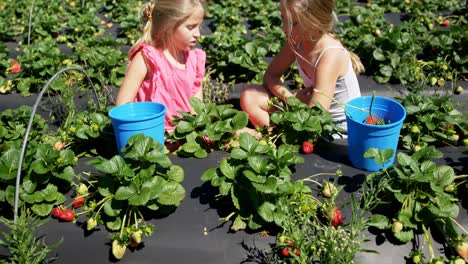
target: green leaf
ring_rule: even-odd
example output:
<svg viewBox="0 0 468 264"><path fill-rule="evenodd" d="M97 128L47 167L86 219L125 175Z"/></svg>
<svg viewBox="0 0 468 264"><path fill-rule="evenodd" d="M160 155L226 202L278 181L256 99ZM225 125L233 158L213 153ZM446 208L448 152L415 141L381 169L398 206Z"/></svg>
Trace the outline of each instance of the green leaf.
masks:
<svg viewBox="0 0 468 264"><path fill-rule="evenodd" d="M61 173L53 173L54 176L58 178L66 181L71 183L75 177L76 175L72 167L71 166L67 166Z"/></svg>
<svg viewBox="0 0 468 264"><path fill-rule="evenodd" d="M373 54L374 59L378 61L385 61L385 56L382 50L383 49L378 48L374 50L372 54Z"/></svg>
<svg viewBox="0 0 468 264"><path fill-rule="evenodd" d="M185 190L182 185L176 182L167 182L163 188L162 192L158 199L157 200L160 204L165 205L179 205L182 200L184 199L185 195Z"/></svg>
<svg viewBox="0 0 468 264"><path fill-rule="evenodd" d="M182 167L177 165L172 165L167 173L168 180L175 181L175 182L182 183L184 179L185 175L184 176L184 171Z"/></svg>
<svg viewBox="0 0 468 264"><path fill-rule="evenodd" d="M230 179L234 179L237 171L235 167L230 165L228 161L229 160L225 158L221 160L219 167L220 170L223 175Z"/></svg>
<svg viewBox="0 0 468 264"><path fill-rule="evenodd" d="M195 97L191 97L189 101L192 108L197 114L199 114L203 113L204 109L205 109L205 105L200 99Z"/></svg>
<svg viewBox="0 0 468 264"><path fill-rule="evenodd" d="M226 196L228 195L231 189L233 184L229 182L222 182L220 186L219 187L219 191L221 195Z"/></svg>
<svg viewBox="0 0 468 264"><path fill-rule="evenodd" d="M232 149L231 153L231 157L234 159L242 160L247 158L248 157L248 153L244 150L236 147L237 148Z"/></svg>
<svg viewBox="0 0 468 264"><path fill-rule="evenodd" d="M375 214L368 218L368 219L366 223L369 226L375 227L381 230L382 230L386 229L390 227L390 223L388 218L386 216L378 214Z"/></svg>
<svg viewBox="0 0 468 264"><path fill-rule="evenodd" d="M243 174L246 178L255 183L265 183L267 178L262 175L258 175L255 173L249 170L245 170L241 172L243 173Z"/></svg>
<svg viewBox="0 0 468 264"><path fill-rule="evenodd" d="M433 177L434 181L431 181L431 185L436 185L442 187L444 187L454 182L455 176L455 175L454 171L452 167L445 165L444 165L437 167L433 172Z"/></svg>
<svg viewBox="0 0 468 264"><path fill-rule="evenodd" d="M285 221L287 220L287 216L281 212L279 211L275 211L274 214L274 223L279 226L282 226Z"/></svg>
<svg viewBox="0 0 468 264"><path fill-rule="evenodd" d="M247 225L245 221L243 221L240 215L237 215L230 229L234 231L244 230L245 229Z"/></svg>
<svg viewBox="0 0 468 264"><path fill-rule="evenodd" d="M250 156L252 157L248 157L248 163L251 168L257 173L261 173L264 171L267 164L267 159L266 161L263 157L257 156Z"/></svg>
<svg viewBox="0 0 468 264"><path fill-rule="evenodd" d="M271 176L269 177L268 177L264 184L257 183L253 182L252 184L255 188L257 190L260 192L265 193L273 193L276 191L277 187L277 183L278 181L276 177L272 176Z"/></svg>
<svg viewBox="0 0 468 264"><path fill-rule="evenodd" d="M126 200L136 194L136 188L134 184L129 185L131 186L122 186L118 188L115 194L115 199L118 200Z"/></svg>
<svg viewBox="0 0 468 264"><path fill-rule="evenodd" d="M31 208L33 212L40 216L45 217L43 216L48 216L51 212L53 208L53 204L48 204L43 203L39 204L34 204Z"/></svg>
<svg viewBox="0 0 468 264"><path fill-rule="evenodd" d="M404 243L406 243L410 241L414 238L414 235L413 230L410 230L406 231L401 231L397 233L394 233L395 237L400 241Z"/></svg>
<svg viewBox="0 0 468 264"><path fill-rule="evenodd" d="M240 111L236 113L236 114L232 119L231 124L232 122L232 128L234 131L238 130L247 126L248 122L248 117L246 113Z"/></svg>
<svg viewBox="0 0 468 264"><path fill-rule="evenodd" d="M186 121L182 120L177 124L176 131L179 133L183 134L191 132L194 128L192 124Z"/></svg>
<svg viewBox="0 0 468 264"><path fill-rule="evenodd" d="M202 174L201 179L204 182L209 181L215 177L215 176L219 176L217 174L217 168L211 168L209 169Z"/></svg>
<svg viewBox="0 0 468 264"><path fill-rule="evenodd" d="M196 158L201 159L207 157L208 154L207 151L202 148L200 148L196 151L195 151L194 155Z"/></svg>
<svg viewBox="0 0 468 264"><path fill-rule="evenodd" d="M254 153L257 145L258 145L258 143L256 139L251 135L247 133L242 133L239 138L240 147L245 150L249 153Z"/></svg>
<svg viewBox="0 0 468 264"><path fill-rule="evenodd" d="M242 209L240 207L238 196L237 198L235 190L239 187L236 188L236 185L233 185L231 189L231 199L234 206L237 210L238 210Z"/></svg>
<svg viewBox="0 0 468 264"><path fill-rule="evenodd" d="M364 154L364 158L373 158L377 164L381 164L382 165L384 164L393 157L394 152L393 149L386 149L382 150L375 148L368 148Z"/></svg>
<svg viewBox="0 0 468 264"><path fill-rule="evenodd" d="M274 204L268 202L264 202L258 209L257 213L267 222L273 222L274 220L274 214L276 207Z"/></svg>
<svg viewBox="0 0 468 264"><path fill-rule="evenodd" d="M134 195L129 198L128 201L129 205L137 206L141 206L146 205L146 204L149 200L151 195L151 190L148 190L148 188L142 188L141 191Z"/></svg>

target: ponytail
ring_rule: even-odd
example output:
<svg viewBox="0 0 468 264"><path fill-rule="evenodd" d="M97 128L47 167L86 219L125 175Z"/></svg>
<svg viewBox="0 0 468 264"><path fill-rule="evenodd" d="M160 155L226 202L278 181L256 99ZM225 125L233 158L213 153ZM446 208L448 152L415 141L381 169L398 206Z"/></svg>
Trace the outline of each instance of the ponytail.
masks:
<svg viewBox="0 0 468 264"><path fill-rule="evenodd" d="M360 73L364 72L365 68L360 59L354 52L348 51L349 52L352 65L353 69L354 70L356 74L360 74Z"/></svg>
<svg viewBox="0 0 468 264"><path fill-rule="evenodd" d="M155 3L152 1L150 1L143 5L139 13L140 19L144 26L143 27L142 34L141 36L131 48L129 52L129 57L132 53L133 55L133 50L143 43L152 45L154 41L153 42L152 33L152 24L153 10Z"/></svg>

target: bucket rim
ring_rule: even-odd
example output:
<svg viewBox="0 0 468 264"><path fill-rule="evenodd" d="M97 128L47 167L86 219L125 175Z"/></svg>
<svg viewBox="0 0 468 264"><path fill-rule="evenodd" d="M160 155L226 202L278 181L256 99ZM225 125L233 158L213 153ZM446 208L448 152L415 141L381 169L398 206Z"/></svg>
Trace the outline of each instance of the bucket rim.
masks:
<svg viewBox="0 0 468 264"><path fill-rule="evenodd" d="M371 95L365 95L367 96L362 96L356 97L347 102L345 105L344 111L346 119L360 124L368 127L377 128L390 128L399 125L404 122L406 118L407 112L405 108L401 103L396 100L395 99L383 96L375 96L373 97L377 99L381 99L385 101L389 101L393 103L399 107L402 111L403 115L400 121L388 124L376 125L368 124L360 122L359 122L351 117L348 112L352 107L348 105L352 101L360 99L364 100L368 98L372 98L373 96Z"/></svg>
<svg viewBox="0 0 468 264"><path fill-rule="evenodd" d="M108 113L110 118L116 120L130 122L143 121L160 117L161 116L165 115L167 108L164 104L156 102L132 102L124 104L123 104L110 109ZM116 117L114 113L119 110L121 110L124 108L132 107L136 105L138 106L149 105L157 105L161 107L162 107L162 111L158 112L160 113L155 113L140 119L129 118L121 117Z"/></svg>

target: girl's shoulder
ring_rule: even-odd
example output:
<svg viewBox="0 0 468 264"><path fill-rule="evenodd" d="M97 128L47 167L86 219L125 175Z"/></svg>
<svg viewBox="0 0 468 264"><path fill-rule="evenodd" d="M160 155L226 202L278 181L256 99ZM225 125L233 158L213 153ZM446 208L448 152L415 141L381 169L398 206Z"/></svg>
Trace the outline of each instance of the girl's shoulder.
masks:
<svg viewBox="0 0 468 264"><path fill-rule="evenodd" d="M144 43L142 43L140 44L134 48L129 56L130 60L138 53L141 52L144 56L146 58L152 59L152 58L156 59L162 56L163 55L161 50L157 48L152 45Z"/></svg>

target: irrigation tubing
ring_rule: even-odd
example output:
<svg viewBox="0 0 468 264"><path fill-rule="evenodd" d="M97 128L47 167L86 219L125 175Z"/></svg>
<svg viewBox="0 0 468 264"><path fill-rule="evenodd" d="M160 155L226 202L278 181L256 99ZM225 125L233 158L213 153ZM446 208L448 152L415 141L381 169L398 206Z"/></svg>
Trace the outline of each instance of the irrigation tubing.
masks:
<svg viewBox="0 0 468 264"><path fill-rule="evenodd" d="M30 45L31 32L32 18L33 7L34 7L35 0L33 0L30 8L29 17L28 34L28 40L27 45Z"/></svg>
<svg viewBox="0 0 468 264"><path fill-rule="evenodd" d="M24 154L26 149L28 138L32 125L36 111L44 94L46 90L53 81L62 73L71 70L75 70L79 71L83 73L90 84L95 96L98 110L100 106L99 103L99 99L93 84L89 76L83 68L76 66L72 66L63 69L54 74L49 80L43 87L39 93L34 104L27 128L24 138L22 146L18 163L18 167L17 171L15 191L14 206L14 222L16 225L18 212L19 194L19 190L23 159L24 159Z"/></svg>

